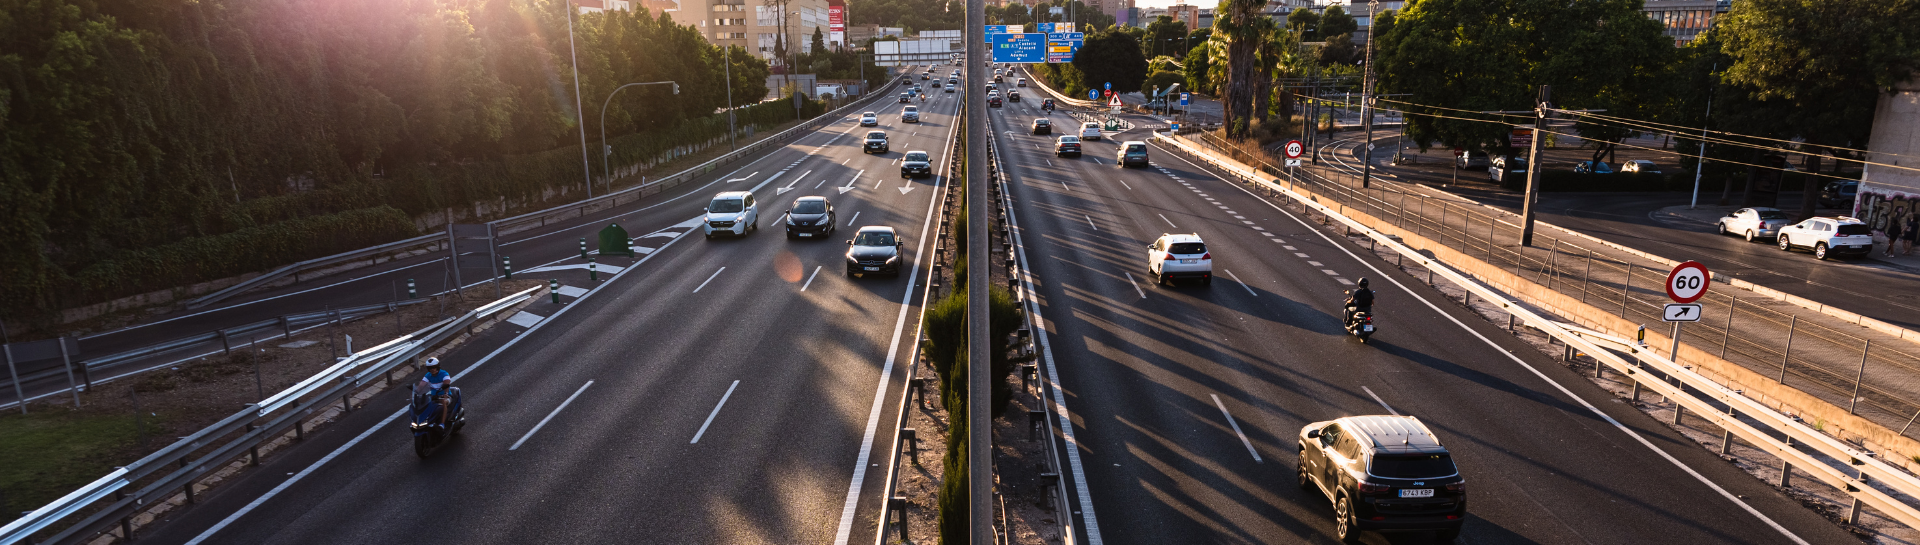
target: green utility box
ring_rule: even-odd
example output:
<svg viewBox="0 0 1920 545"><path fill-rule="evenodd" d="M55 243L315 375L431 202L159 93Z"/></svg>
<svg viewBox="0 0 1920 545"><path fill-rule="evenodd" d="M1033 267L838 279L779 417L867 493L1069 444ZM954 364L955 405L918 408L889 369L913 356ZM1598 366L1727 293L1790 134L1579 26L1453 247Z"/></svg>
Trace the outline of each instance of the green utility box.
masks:
<svg viewBox="0 0 1920 545"><path fill-rule="evenodd" d="M634 257L634 252L628 245L629 237L627 231L616 224L611 224L599 232L598 239L598 245L600 256L612 256L616 255Z"/></svg>

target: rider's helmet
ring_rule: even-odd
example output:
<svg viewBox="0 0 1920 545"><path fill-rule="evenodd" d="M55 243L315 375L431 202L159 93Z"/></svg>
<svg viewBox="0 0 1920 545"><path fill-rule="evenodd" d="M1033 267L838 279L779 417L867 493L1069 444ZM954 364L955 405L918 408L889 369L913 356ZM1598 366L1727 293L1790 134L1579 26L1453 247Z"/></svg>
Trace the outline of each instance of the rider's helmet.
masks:
<svg viewBox="0 0 1920 545"><path fill-rule="evenodd" d="M1364 288L1368 287L1368 279L1363 277L1359 279L1357 283L1359 287Z"/></svg>
<svg viewBox="0 0 1920 545"><path fill-rule="evenodd" d="M429 371L437 370L440 366L440 360L436 357L428 357L423 364L424 368Z"/></svg>

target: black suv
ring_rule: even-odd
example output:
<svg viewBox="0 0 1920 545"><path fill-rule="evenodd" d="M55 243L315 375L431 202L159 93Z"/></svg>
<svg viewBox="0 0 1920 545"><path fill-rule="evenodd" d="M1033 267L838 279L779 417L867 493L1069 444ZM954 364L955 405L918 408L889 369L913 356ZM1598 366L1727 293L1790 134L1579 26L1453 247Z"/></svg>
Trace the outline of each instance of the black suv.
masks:
<svg viewBox="0 0 1920 545"><path fill-rule="evenodd" d="M1412 416L1353 416L1306 425L1299 436L1298 485L1305 490L1320 490L1334 503L1336 537L1344 542L1356 542L1361 531L1434 531L1439 541L1450 541L1459 535L1466 511L1465 481L1446 450L1424 424Z"/></svg>

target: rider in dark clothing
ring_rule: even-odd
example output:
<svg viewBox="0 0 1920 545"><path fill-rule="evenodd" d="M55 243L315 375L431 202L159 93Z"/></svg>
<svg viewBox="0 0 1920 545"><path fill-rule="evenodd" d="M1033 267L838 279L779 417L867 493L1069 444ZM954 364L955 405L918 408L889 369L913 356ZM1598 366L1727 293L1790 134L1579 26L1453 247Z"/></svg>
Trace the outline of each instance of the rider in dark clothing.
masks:
<svg viewBox="0 0 1920 545"><path fill-rule="evenodd" d="M1371 307L1374 301L1374 292L1368 288L1368 281L1365 277L1358 280L1358 288L1350 292L1350 297L1345 303L1345 321L1350 322L1355 312L1371 312Z"/></svg>

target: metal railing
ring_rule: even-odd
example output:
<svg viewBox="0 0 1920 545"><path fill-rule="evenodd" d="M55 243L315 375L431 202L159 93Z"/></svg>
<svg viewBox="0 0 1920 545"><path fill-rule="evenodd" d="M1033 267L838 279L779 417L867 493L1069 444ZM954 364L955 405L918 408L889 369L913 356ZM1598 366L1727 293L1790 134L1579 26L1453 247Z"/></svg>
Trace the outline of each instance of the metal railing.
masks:
<svg viewBox="0 0 1920 545"><path fill-rule="evenodd" d="M1464 290L1500 307L1509 316L1594 359L1637 384L1676 402L1677 410L1689 410L1854 498L1853 516L1857 518L1859 504L1870 505L1909 527L1920 528L1920 511L1880 489L1884 487L1910 498L1920 498L1920 479L1772 408L1659 355L1643 345L1564 324L1538 314L1405 245L1398 240L1346 215L1346 198L1360 204L1354 208L1368 207L1368 192L1352 191L1332 206L1295 191L1289 182L1230 158L1222 161L1185 138L1157 136L1156 141L1166 148L1213 167L1240 182L1257 185L1273 193L1282 194L1308 209L1319 212L1326 223L1336 223L1399 255L1402 261L1412 260ZM1624 351L1638 362L1633 364L1611 350ZM1373 215L1382 223L1392 216Z"/></svg>
<svg viewBox="0 0 1920 545"><path fill-rule="evenodd" d="M475 323L529 299L546 286L536 286L350 356L322 372L219 421L68 494L0 528L0 545L35 542L34 535L54 531L43 543L73 543L88 540L118 524L124 536L131 534L130 518L148 505L165 500L177 491L185 489L188 503L195 502L194 481L209 471L246 455L254 466L259 462L258 446L277 438L291 428L304 438L304 420L318 408L338 402L351 412L350 397L377 377L390 379L394 369L469 330ZM55 532L56 524L96 506L90 515ZM95 505L110 498L111 504Z"/></svg>

